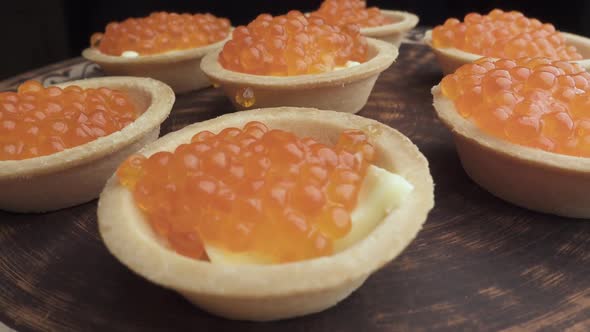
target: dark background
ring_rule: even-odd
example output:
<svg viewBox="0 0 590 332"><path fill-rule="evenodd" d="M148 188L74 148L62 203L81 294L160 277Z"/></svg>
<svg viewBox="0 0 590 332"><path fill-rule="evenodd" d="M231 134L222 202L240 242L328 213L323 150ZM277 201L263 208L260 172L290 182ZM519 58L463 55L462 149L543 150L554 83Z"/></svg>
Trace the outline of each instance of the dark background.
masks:
<svg viewBox="0 0 590 332"><path fill-rule="evenodd" d="M158 10L181 12L209 12L215 15L229 18L234 26L244 24L253 19L260 13L282 14L291 9L310 11L318 7L322 0L148 0L141 1L109 0L102 1L65 0L2 0L0 15L0 30L2 34L0 53L0 79L4 78L44 65L80 55L81 50L87 47L90 33L103 30L107 23L114 20L123 20L129 17L141 17ZM561 30L590 36L590 20L584 19L590 16L590 1L500 0L479 1L475 0L414 0L369 0L368 5L388 9L395 9L411 11L420 17L420 24L433 26L442 23L448 17L462 17L470 11L487 12L495 7L507 10L520 10L528 16L552 23Z"/></svg>

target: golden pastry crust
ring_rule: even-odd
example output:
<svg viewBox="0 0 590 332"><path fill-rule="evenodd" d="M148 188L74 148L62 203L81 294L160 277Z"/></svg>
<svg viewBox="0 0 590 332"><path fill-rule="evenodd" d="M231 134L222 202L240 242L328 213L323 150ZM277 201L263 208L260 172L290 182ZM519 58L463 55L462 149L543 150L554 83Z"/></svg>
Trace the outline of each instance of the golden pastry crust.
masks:
<svg viewBox="0 0 590 332"><path fill-rule="evenodd" d="M453 73L462 65L475 61L483 56L467 52L454 48L435 48L432 44L432 30L430 30L425 33L424 41L433 51L435 54L443 72L446 75ZM567 44L576 47L583 57L582 60L571 61L579 64L586 70L590 69L590 39L585 37L569 33L561 32L565 36Z"/></svg>
<svg viewBox="0 0 590 332"><path fill-rule="evenodd" d="M143 114L131 124L119 131L79 146L49 155L21 160L12 160L0 161L0 209L17 212L41 212L59 209L83 203L96 198L104 186L105 181L112 175L118 165L128 156L158 137L160 125L167 117L175 100L174 94L168 86L158 81L147 78L117 77L106 77L68 82L57 86L77 85L84 88L106 87L126 91L138 109L143 110Z"/></svg>
<svg viewBox="0 0 590 332"><path fill-rule="evenodd" d="M515 144L484 133L475 124L461 116L456 110L453 102L442 95L438 84L432 90L436 112L441 120L453 133L457 150L465 171L474 181L494 195L514 204L533 210L567 217L590 218L590 159L553 153L542 150Z"/></svg>
<svg viewBox="0 0 590 332"><path fill-rule="evenodd" d="M389 43L374 39L368 38L369 54L369 60L356 66L319 74L288 76L268 76L247 74L228 70L222 67L217 60L221 49L206 55L201 64L201 68L214 84L220 86L238 111L250 108L261 108L285 106L327 109L343 112L356 113L365 105L376 80L381 72L387 69L397 57L399 51ZM247 108L236 101L236 96L244 93L245 89L250 89L254 96L255 103Z"/></svg>
<svg viewBox="0 0 590 332"><path fill-rule="evenodd" d="M98 206L99 231L110 252L133 271L157 284L175 290L206 311L228 318L247 320L274 320L298 316L320 311L334 305L360 286L369 275L396 257L416 236L433 205L433 184L427 161L411 141L395 130L378 122L350 114L301 108L281 107L228 114L215 119L191 125L161 138L141 151L146 156L162 150L173 151L179 144L188 142L194 134L202 130L217 132L229 126L243 126L247 121L260 120L272 128L289 130L299 135L314 137L325 143L336 143L339 133L346 128L359 128L370 134L378 152L376 165L398 173L414 185L415 189L407 200L380 223L371 234L348 249L331 256L286 264L266 265L224 265L195 260L182 256L164 246L155 236L134 203L130 192L119 184L115 176L109 180L100 198Z"/></svg>
<svg viewBox="0 0 590 332"><path fill-rule="evenodd" d="M231 37L231 31L229 36L223 40L206 46L190 49L167 52L160 54L139 56L134 58L129 58L121 56L113 56L102 53L96 48L88 48L83 51L82 56L87 59L100 65L107 75L120 75L144 77L150 77L161 81L169 85L176 93L180 93L204 88L212 85L200 69L200 64L203 57L207 54L222 47L225 42Z"/></svg>
<svg viewBox="0 0 590 332"><path fill-rule="evenodd" d="M385 10L381 10L384 16L391 18L394 22L386 25L375 27L361 28L361 34L367 37L378 39L388 42L399 48L405 34L414 28L419 23L419 18L415 14L403 11Z"/></svg>

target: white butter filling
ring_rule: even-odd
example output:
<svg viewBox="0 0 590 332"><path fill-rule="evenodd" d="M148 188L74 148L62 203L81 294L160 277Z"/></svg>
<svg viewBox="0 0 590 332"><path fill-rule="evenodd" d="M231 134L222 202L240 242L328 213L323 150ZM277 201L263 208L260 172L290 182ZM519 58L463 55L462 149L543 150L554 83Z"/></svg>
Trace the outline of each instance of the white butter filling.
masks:
<svg viewBox="0 0 590 332"><path fill-rule="evenodd" d="M135 51L128 50L123 52L122 52L121 56L127 58L135 58L141 56Z"/></svg>
<svg viewBox="0 0 590 332"><path fill-rule="evenodd" d="M399 175L373 165L368 168L359 193L357 205L351 214L351 221L352 227L348 235L334 242L334 253L341 251L353 245L368 235L384 218L389 213L400 206L413 190L413 185ZM205 243L205 250L211 262L216 264L253 265L272 264L274 260L263 253L251 252L231 252Z"/></svg>
<svg viewBox="0 0 590 332"><path fill-rule="evenodd" d="M337 66L333 69L335 70L339 70L353 67L361 64L359 63L361 62L351 61L347 61L345 64L345 66Z"/></svg>

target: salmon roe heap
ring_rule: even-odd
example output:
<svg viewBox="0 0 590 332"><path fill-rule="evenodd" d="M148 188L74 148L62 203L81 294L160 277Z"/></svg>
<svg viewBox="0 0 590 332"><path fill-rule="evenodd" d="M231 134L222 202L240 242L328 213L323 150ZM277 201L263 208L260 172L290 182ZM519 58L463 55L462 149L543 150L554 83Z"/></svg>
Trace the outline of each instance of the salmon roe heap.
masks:
<svg viewBox="0 0 590 332"><path fill-rule="evenodd" d="M327 24L321 18L312 16L308 17L297 11L292 11L285 15L273 17L267 14L260 15L253 21L246 26L239 26L233 32L232 39L225 44L219 56L219 62L226 69L249 74L283 76L320 73L332 71L338 66L344 67L347 61L365 62L367 58L368 51L366 39L360 35L359 25L348 25L340 27Z"/></svg>
<svg viewBox="0 0 590 332"><path fill-rule="evenodd" d="M333 252L333 242L347 235L351 228L351 212L356 204L358 193L369 164L374 158L375 151L364 132L349 129L342 133L337 144L333 147L320 143L312 138L299 138L292 133L280 130L270 130L261 122L249 122L242 129L226 128L217 134L207 131L200 132L193 137L191 143L178 146L174 152L158 152L147 158L141 155L133 155L121 165L117 172L120 183L131 190L136 204L143 213L155 233L165 240L179 254L198 259L207 259L203 243L235 252L245 252L263 254L273 262L288 262L329 255Z"/></svg>
<svg viewBox="0 0 590 332"><path fill-rule="evenodd" d="M334 25L358 24L362 27L375 27L393 23L392 19L383 15L379 8L375 7L371 7L367 8L366 2L361 0L325 0L317 11L313 12L312 15L321 17L328 23Z"/></svg>
<svg viewBox="0 0 590 332"><path fill-rule="evenodd" d="M0 92L0 160L19 160L51 154L86 143L120 130L135 120L139 115L126 93L108 88L90 89L85 89L72 85L62 89L58 87L50 87L44 88L38 81L28 81L19 86L17 92Z"/></svg>
<svg viewBox="0 0 590 332"><path fill-rule="evenodd" d="M564 61L553 61L546 58L523 58L516 60L495 60L484 58L473 63L462 66L453 74L447 76L440 82L443 95L454 101L456 109L463 117L468 118L484 131L497 137L519 144L557 153L586 157L590 157L590 74L576 64Z"/></svg>
<svg viewBox="0 0 590 332"><path fill-rule="evenodd" d="M433 46L437 48L447 48L451 47L475 54L491 57L516 59L522 57L546 57L557 60L578 60L583 58L574 46L567 46L565 38L552 24L543 24L538 20L525 17L522 13L515 11L505 12L495 8L487 15L481 15L477 13L471 13L466 15L463 22L453 18L447 20L444 24L435 28L432 33Z"/></svg>
<svg viewBox="0 0 590 332"><path fill-rule="evenodd" d="M122 22L111 22L106 27L105 33L96 33L91 36L91 47L97 47L104 54L119 56L126 51L134 51L141 55L149 55L162 53L175 50L182 50L204 46L223 40L228 36L231 28L230 21L224 18L218 18L210 14L184 14L157 12L143 18L130 18Z"/></svg>

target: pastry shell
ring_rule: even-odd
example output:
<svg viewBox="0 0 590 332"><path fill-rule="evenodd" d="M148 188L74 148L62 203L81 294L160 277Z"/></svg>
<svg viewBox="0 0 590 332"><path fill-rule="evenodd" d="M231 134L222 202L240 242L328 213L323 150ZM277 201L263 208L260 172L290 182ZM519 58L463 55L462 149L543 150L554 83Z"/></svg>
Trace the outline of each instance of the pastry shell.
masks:
<svg viewBox="0 0 590 332"><path fill-rule="evenodd" d="M425 33L424 41L434 52L443 72L445 75L453 73L462 65L475 61L483 56L467 52L454 48L435 48L432 44L432 30L430 30ZM565 37L567 45L575 46L583 57L582 60L571 61L579 64L586 70L590 69L590 39L585 37L569 33L561 32Z"/></svg>
<svg viewBox="0 0 590 332"><path fill-rule="evenodd" d="M220 49L205 56L201 64L201 68L214 84L221 87L236 109L241 110L249 108L262 108L283 106L308 107L354 113L358 112L366 103L373 87L380 73L387 69L397 57L399 50L389 43L374 39L367 38L369 50L369 60L356 66L319 74L288 76L268 76L247 74L228 70L222 67L218 60ZM244 94L248 90L254 96L252 105L244 106L236 101L236 96Z"/></svg>
<svg viewBox="0 0 590 332"><path fill-rule="evenodd" d="M117 77L107 77L68 82L57 86L77 85L84 88L93 88L106 87L126 91L137 108L145 111L134 122L119 131L84 144L49 155L20 160L5 160L0 163L0 209L15 212L44 212L77 205L97 198L108 179L124 159L158 137L161 123L167 118L175 99L174 93L168 86L158 81L147 78Z"/></svg>
<svg viewBox="0 0 590 332"><path fill-rule="evenodd" d="M180 255L169 249L156 238L132 200L132 194L113 177L108 182L98 202L98 220L100 234L111 253L134 272L157 284L174 290L205 311L231 319L263 321L295 317L321 311L334 305L355 290L374 272L397 256L411 241L419 231L433 205L433 184L427 161L412 142L397 131L378 122L350 114L301 108L281 107L228 114L211 120L191 125L161 138L141 151L146 157L160 150L173 151L179 144L189 142L193 135L202 130L217 132L229 126L243 126L247 121L259 120L273 128L289 130L299 135L314 137L325 143L335 143L340 132L346 128L360 128L371 134L380 158L374 164L399 173L414 185L415 189L399 208L391 212L367 237L348 249L331 256L286 264L266 265L226 265L194 260Z"/></svg>
<svg viewBox="0 0 590 332"><path fill-rule="evenodd" d="M456 110L453 102L442 95L439 85L432 88L435 110L443 123L452 131L457 151L464 169L472 180L494 195L516 205L536 211L574 218L590 218L590 159L553 153L512 143L484 133L471 121L462 117Z"/></svg>
<svg viewBox="0 0 590 332"><path fill-rule="evenodd" d="M406 33L413 29L419 23L419 18L414 14L405 11L381 10L382 14L387 17L393 19L393 23L388 24L376 27L361 28L361 34L367 37L378 39L388 42L399 48L401 44L402 40Z"/></svg>
<svg viewBox="0 0 590 332"><path fill-rule="evenodd" d="M207 54L221 47L231 37L231 31L229 36L224 40L205 46L191 49L172 51L160 54L150 55L145 55L132 58L109 55L100 52L98 48L87 48L82 53L83 57L99 65L107 75L118 75L144 77L150 77L161 81L167 84L173 89L175 93L181 93L204 88L212 85L200 69L200 64L203 57Z"/></svg>

